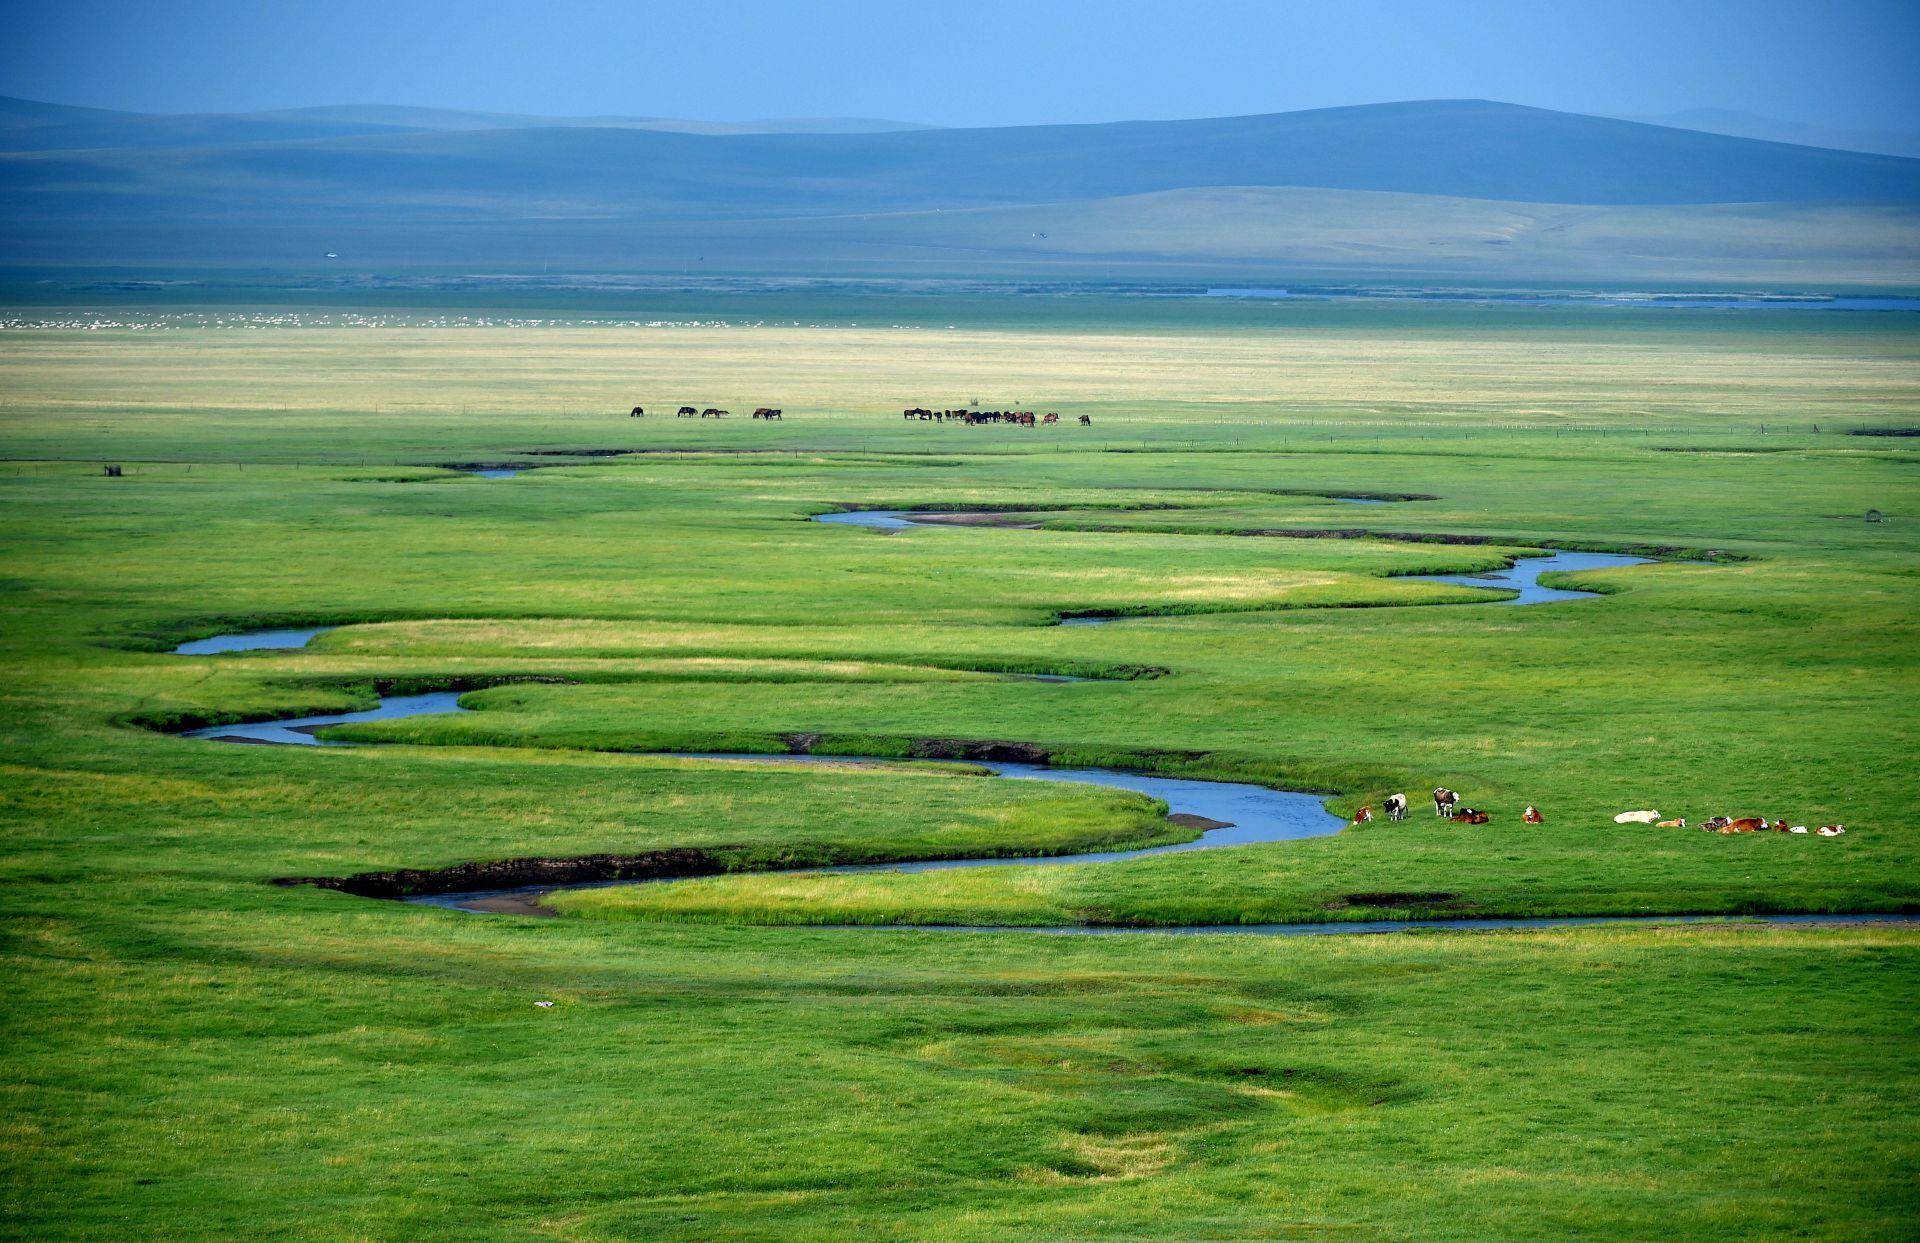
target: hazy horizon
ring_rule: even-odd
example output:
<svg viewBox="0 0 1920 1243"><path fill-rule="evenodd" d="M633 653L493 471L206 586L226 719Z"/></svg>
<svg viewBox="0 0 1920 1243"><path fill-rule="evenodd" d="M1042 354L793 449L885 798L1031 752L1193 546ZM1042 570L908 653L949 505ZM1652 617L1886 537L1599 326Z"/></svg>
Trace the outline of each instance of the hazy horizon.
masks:
<svg viewBox="0 0 1920 1243"><path fill-rule="evenodd" d="M451 23L443 6L411 0L343 0L322 10L191 0L161 8L101 0L55 5L5 0L0 9L15 36L0 48L0 94L73 106L160 113L226 113L345 106L396 106L560 116L675 117L734 123L775 118L869 118L960 128L1237 116L1410 100L1485 99L1618 118L1719 110L1834 129L1920 131L1920 7L1894 0L1832 6L1798 0L1570 3L1551 8L1502 0L1466 8L1423 0L1366 0L1325 11L1228 0L1167 3L1027 5L985 0L961 14L856 1L822 12L751 0L731 0L691 10L575 0L534 10L497 0L471 4Z"/></svg>

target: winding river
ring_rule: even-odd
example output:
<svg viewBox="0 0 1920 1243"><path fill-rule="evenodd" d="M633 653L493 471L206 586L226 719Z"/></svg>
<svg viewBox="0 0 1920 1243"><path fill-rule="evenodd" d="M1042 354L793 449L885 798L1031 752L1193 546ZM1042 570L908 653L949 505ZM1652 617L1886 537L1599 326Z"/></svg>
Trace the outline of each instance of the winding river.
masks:
<svg viewBox="0 0 1920 1243"><path fill-rule="evenodd" d="M1652 559L1628 555L1554 550L1546 555L1517 558L1512 566L1476 574L1415 574L1394 577L1510 591L1516 594L1503 599L1464 602L1511 605L1533 605L1600 597L1601 593L1543 586L1538 580L1544 574L1627 567L1652 563ZM891 531L913 527L951 525L952 513L877 509L840 512L815 515L813 521ZM1121 619L1124 614L1066 616L1059 619L1061 625L1098 625ZM1329 498L1357 503L1387 503L1369 498Z"/></svg>
<svg viewBox="0 0 1920 1243"><path fill-rule="evenodd" d="M1132 790L1164 801L1172 814L1204 828L1195 839L1156 847L1047 856L941 859L800 869L813 873L926 872L965 868L1035 866L1117 862L1155 855L1312 838L1339 832L1344 822L1326 811L1318 795L1239 783L1168 777L1102 768L1051 768L1033 763L980 762L999 779L1063 781ZM1422 919L1283 924L1022 927L937 925L856 925L846 930L1075 935L1356 935L1431 930L1528 929L1650 923L1751 922L1824 925L1920 921L1920 916L1903 914L1803 914L1735 916L1676 915L1485 919ZM457 691L381 697L374 709L207 727L188 732L187 737L237 743L307 746L344 746L316 738L314 731L330 724L462 712ZM625 880L410 896L406 902L485 914L550 914L537 905L541 897L556 890L671 881ZM183 656L266 650L296 650L330 627L249 632L193 641L174 649ZM897 763L899 758L743 753L675 753L690 758L793 764Z"/></svg>
<svg viewBox="0 0 1920 1243"><path fill-rule="evenodd" d="M1149 856L1305 839L1337 833L1345 823L1325 810L1321 796L1241 783L1170 777L1105 768L1055 768L1029 763L980 761L997 779L1062 781L1126 789L1163 801L1173 816L1202 831L1189 841L1138 849L1041 856L943 859L806 868L814 873L925 872L969 868L1035 866L1120 862ZM1625 923L1757 919L1780 923L1856 923L1877 920L1911 921L1920 917L1900 915L1767 915L1763 916L1638 916L1508 919L1424 919L1302 924L1165 926L1146 928L1074 926L1031 928L948 926L921 930L1089 935L1139 934L1186 935L1235 934L1278 936L1381 933L1428 929L1550 928ZM463 712L457 691L381 697L373 709L206 727L187 732L186 737L227 742L307 746L348 745L315 737L321 727L352 722ZM1641 564L1649 559L1605 554L1557 552L1483 575L1421 575L1422 579L1510 589L1518 594L1499 603L1524 605L1597 595L1542 587L1537 580L1542 573ZM624 880L413 896L406 901L468 911L539 913L538 898L560 889L666 882ZM333 627L269 630L217 636L181 644L175 653L193 656L268 650L296 650ZM938 516L895 510L870 510L817 515L816 521L891 530L920 525ZM689 758L789 764L896 763L897 757L707 753L677 753ZM865 930L911 930L908 925L861 926ZM1050 681L1078 681L1060 675L1024 675ZM1068 623L1089 624L1111 618L1071 618Z"/></svg>

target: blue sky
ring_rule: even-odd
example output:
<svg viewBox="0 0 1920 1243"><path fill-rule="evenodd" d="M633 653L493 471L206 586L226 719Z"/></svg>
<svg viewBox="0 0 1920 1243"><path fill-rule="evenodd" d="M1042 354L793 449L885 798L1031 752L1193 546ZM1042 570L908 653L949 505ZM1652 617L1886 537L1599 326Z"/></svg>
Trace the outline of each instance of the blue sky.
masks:
<svg viewBox="0 0 1920 1243"><path fill-rule="evenodd" d="M969 0L965 3L853 0L819 4L709 0L622 4L611 0L135 0L0 0L0 94L147 111L233 111L333 103L392 103L558 114L609 113L739 119L785 116L875 116L951 125L996 125L1240 114L1402 99L1475 96L1615 116L1718 107L1842 127L1920 130L1920 0L1325 0L1155 0Z"/></svg>

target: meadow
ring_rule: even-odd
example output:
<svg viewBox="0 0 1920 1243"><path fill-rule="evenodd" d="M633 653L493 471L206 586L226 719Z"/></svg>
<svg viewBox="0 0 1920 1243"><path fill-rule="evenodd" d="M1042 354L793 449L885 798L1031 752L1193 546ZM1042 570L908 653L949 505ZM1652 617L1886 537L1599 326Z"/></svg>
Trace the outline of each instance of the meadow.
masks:
<svg viewBox="0 0 1920 1243"><path fill-rule="evenodd" d="M1852 431L1920 426L1920 337L1904 314L1317 306L802 299L635 306L622 327L555 312L370 307L366 324L285 308L46 308L116 326L0 329L5 879L7 1236L616 1238L1393 1237L1911 1237L1917 933L1900 926L1684 925L1322 938L944 932L897 925L1239 924L1422 916L1920 911L1912 778L1920 655L1914 442ZM965 764L785 765L670 758L659 751L787 751L799 734L815 752L910 758L936 743L1033 743L1062 763L1105 764L1319 791L1339 813L1405 789L1415 815L1319 839L1099 865L823 877L787 870L822 863L1096 850L1189 837L1137 794L984 778ZM674 850L723 876L557 895L548 919L478 916L264 882L519 857ZM376 692L459 688L469 713L334 728L345 748L234 747L168 736L193 725L368 705ZM1576 576L1604 598L1520 609L1404 574L1484 570L1539 546L1643 550L1658 563ZM899 408L972 399L1094 418L1034 431L904 424ZM1618 809L1847 824L1834 840L1613 825ZM1019 512L1023 523L869 531L808 521L846 506ZM176 657L182 639L296 623L340 626L301 651ZM1419 804L1437 783L1496 813L1482 828L1443 825ZM672 419L680 402L732 406L725 423ZM508 480L445 469L464 462L531 466ZM1130 614L1097 628L1053 624L1083 612Z"/></svg>

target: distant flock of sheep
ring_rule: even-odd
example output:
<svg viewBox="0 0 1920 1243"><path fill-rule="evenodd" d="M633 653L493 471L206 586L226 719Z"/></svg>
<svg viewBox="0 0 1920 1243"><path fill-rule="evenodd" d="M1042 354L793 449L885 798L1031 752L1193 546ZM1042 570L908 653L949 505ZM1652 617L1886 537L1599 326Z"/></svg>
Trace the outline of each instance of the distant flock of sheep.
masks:
<svg viewBox="0 0 1920 1243"><path fill-rule="evenodd" d="M1836 837L1847 832L1844 825L1823 825L1811 830L1805 825L1788 825L1785 820L1769 821L1762 817L1739 817L1715 816L1700 824L1703 830L1725 834L1770 831L1803 835L1811 833L1824 837ZM1458 793L1444 787L1436 787L1433 792L1435 815L1453 822L1474 825L1490 823L1491 815L1480 809L1459 805ZM1662 812L1650 809L1621 812L1614 817L1615 824L1645 824L1668 828L1689 826L1686 818L1662 819ZM1405 794L1395 793L1385 799L1383 805L1389 821L1405 820L1408 804ZM1354 826L1375 821L1372 804L1361 806L1351 822ZM1542 825L1545 816L1530 803L1521 814L1522 822Z"/></svg>

